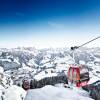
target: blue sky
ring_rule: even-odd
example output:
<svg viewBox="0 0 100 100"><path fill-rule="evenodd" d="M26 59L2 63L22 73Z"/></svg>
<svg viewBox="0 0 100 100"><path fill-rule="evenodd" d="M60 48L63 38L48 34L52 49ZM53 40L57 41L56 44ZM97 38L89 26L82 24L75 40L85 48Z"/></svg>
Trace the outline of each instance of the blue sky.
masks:
<svg viewBox="0 0 100 100"><path fill-rule="evenodd" d="M38 48L49 47L62 47L66 46L69 47L73 45L79 45L97 36L100 36L100 0L0 0L0 47L8 47L27 46L34 46ZM87 46L100 46L99 44L100 40L98 40Z"/></svg>

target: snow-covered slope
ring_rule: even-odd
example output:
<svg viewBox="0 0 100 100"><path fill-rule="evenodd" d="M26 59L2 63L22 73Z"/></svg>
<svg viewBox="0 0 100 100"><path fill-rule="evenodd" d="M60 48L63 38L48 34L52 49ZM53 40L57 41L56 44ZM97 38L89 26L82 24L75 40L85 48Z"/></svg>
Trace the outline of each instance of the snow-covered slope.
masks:
<svg viewBox="0 0 100 100"><path fill-rule="evenodd" d="M80 91L76 92L77 91L73 90L66 88L60 87L60 88L52 86L48 86L50 85L46 86L40 89L29 90L27 93L26 98L25 96L25 100L34 100L32 99L37 100L91 100L93 99L89 98L87 93L83 91L82 90L79 94L78 92Z"/></svg>
<svg viewBox="0 0 100 100"><path fill-rule="evenodd" d="M4 69L4 72L1 74L2 77L2 75L4 76L3 79L1 79L2 80L3 84L2 83L0 83L0 86L2 89L1 89L1 92L2 92L2 90L5 90L6 87L11 87L11 90L10 90L10 88L8 90L5 91L9 91L17 90L15 86L12 90L12 87L11 87L13 83L14 85L17 85L21 87L22 86L22 81L23 81L23 79L28 79L29 81L30 79L36 79L36 80L39 80L48 77L56 76L60 74L65 73L67 75L68 68L70 67L70 64L73 64L74 63L74 60L75 60L76 63L79 64L79 62L82 62L82 61L85 62L86 66L88 66L89 69L89 72L90 72L90 77L91 78L89 82L89 84L95 82L96 80L100 80L100 49L99 48L92 48L92 49L89 49L89 48L82 48L82 49L78 50L75 52L75 59L73 60L73 58L72 58L72 52L69 49L66 48L52 49L51 48L49 49L38 50L34 48L15 48L15 49L0 49L0 65ZM57 100L73 100L74 98L76 98L76 100L85 100L86 98L87 100L91 100L88 97L85 97L78 94L77 94L76 91L73 91L69 89L60 88L60 89L56 87L52 87L52 86L47 86L41 89L30 90L28 93L29 95L31 95L30 91L35 94L31 96L32 97L35 96L34 98L36 97L37 98L37 100L40 100L40 98L44 98L44 100L46 99L47 100L47 96L50 98L50 100L51 100L52 98L48 96L54 96L55 97L55 100L57 99ZM46 94L46 91L49 91L50 90L50 92L55 90L57 90L57 91L53 92L51 94L48 92L48 94ZM13 97L9 97L10 96L9 92L6 92L7 94L6 94L8 98L13 98ZM40 95L40 98L36 97L36 94L40 93L39 95ZM73 97L71 97L71 95L69 95L69 93L73 93ZM43 94L41 93L41 90L43 93L45 92L45 94ZM55 96L59 94L59 97ZM15 93L16 95L19 95L19 94L17 94L16 92ZM65 99L61 99L61 97ZM32 100L32 99L29 99L29 100ZM45 94L47 95L46 97ZM10 81L12 81L12 83ZM75 97L74 95L76 95ZM18 100L18 99L16 99L16 100ZM17 96L16 97L17 98ZM29 96L28 97L29 98Z"/></svg>
<svg viewBox="0 0 100 100"><path fill-rule="evenodd" d="M23 100L24 99L26 95L26 91L24 90L20 87L12 85L12 86L5 90L4 93L3 97L4 99L2 100Z"/></svg>

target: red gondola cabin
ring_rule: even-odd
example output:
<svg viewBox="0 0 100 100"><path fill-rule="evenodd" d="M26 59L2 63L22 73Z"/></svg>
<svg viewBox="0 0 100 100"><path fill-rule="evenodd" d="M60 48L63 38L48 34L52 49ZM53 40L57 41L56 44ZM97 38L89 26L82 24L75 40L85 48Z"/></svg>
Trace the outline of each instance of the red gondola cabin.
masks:
<svg viewBox="0 0 100 100"><path fill-rule="evenodd" d="M84 86L87 85L87 84L89 80L89 72L87 67L83 65L77 66L73 65L69 68L68 73L68 81L74 84L78 87Z"/></svg>

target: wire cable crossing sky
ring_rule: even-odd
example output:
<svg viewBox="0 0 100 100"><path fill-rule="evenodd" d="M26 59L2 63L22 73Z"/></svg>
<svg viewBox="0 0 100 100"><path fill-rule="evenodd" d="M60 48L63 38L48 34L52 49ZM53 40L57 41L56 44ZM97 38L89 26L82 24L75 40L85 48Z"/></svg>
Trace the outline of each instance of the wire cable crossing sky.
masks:
<svg viewBox="0 0 100 100"><path fill-rule="evenodd" d="M64 46L70 47L74 45L79 45L85 42L98 36L100 36L100 0L0 0L0 47L8 47L27 46L35 46L36 48L53 47L66 47ZM100 40L99 40L88 46L99 46L99 44Z"/></svg>

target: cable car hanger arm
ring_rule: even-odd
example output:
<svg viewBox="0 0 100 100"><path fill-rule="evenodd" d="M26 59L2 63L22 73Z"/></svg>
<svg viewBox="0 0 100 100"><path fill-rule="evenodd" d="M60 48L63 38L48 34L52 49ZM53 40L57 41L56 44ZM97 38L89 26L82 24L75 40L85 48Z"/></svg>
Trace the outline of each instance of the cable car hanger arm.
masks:
<svg viewBox="0 0 100 100"><path fill-rule="evenodd" d="M95 38L79 46L77 46L71 47L71 50L74 50L79 48L91 42L100 38L100 36L99 36Z"/></svg>

